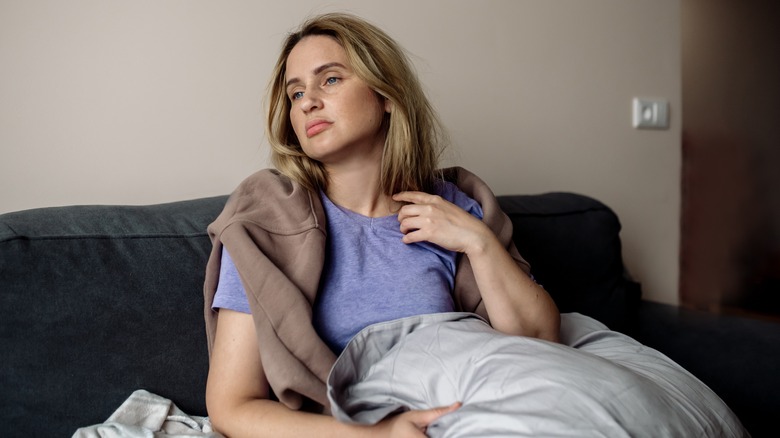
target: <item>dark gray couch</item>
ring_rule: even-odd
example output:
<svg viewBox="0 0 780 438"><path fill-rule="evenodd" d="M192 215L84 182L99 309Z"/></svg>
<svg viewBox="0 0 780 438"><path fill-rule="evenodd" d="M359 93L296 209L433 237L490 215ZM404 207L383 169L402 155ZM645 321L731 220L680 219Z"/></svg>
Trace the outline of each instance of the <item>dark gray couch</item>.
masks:
<svg viewBox="0 0 780 438"><path fill-rule="evenodd" d="M4 436L35 437L69 436L79 427L102 422L136 389L144 389L172 400L188 414L205 415L204 391L208 365L203 318L202 282L210 244L205 229L223 207L226 196L150 206L79 206L38 209L0 215L0 353L0 419ZM625 275L621 254L618 218L607 206L589 197L568 193L500 197L501 204L515 225L515 240L522 254L531 262L536 278L550 291L561 311L585 313L667 354L709 385L730 405L754 436L772 436L774 414L780 411L780 324L742 318L713 315L640 301L640 286Z"/></svg>

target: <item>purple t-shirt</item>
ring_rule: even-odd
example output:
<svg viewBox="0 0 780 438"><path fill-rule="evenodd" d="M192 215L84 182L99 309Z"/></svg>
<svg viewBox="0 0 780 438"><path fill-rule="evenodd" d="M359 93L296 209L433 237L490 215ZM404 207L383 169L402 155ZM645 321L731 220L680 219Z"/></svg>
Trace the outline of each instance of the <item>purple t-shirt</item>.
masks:
<svg viewBox="0 0 780 438"><path fill-rule="evenodd" d="M333 204L325 195L320 194L327 219L328 234L325 262L317 298L313 310L313 324L318 333L334 352L340 352L354 335L370 324L421 314L454 311L451 292L453 288L458 254L427 242L404 244L397 215L374 218L364 216ZM247 298L235 267L224 249L219 282L213 306L250 313ZM437 186L437 194L481 219L482 211L478 203L460 191L454 184L445 182Z"/></svg>

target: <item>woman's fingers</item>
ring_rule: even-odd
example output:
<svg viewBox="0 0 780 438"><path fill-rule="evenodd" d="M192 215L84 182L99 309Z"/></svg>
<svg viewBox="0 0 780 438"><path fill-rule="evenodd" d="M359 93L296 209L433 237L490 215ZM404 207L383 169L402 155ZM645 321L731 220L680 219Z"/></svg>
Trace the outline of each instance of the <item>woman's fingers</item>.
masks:
<svg viewBox="0 0 780 438"><path fill-rule="evenodd" d="M459 401L451 405L423 410L414 410L405 412L399 415L388 418L376 425L385 432L379 436L398 437L418 437L422 438L426 436L425 433L428 426L442 416L452 412L457 409L462 405Z"/></svg>
<svg viewBox="0 0 780 438"><path fill-rule="evenodd" d="M453 412L458 409L462 406L462 402L456 402L450 405L434 408L428 410L427 412L431 415L430 420L428 423L429 424L444 415Z"/></svg>
<svg viewBox="0 0 780 438"><path fill-rule="evenodd" d="M424 192L414 191L406 191L404 192L400 192L394 195L393 194L393 199L398 202L406 202L416 204L431 202L437 198L442 199L437 195L432 195Z"/></svg>
<svg viewBox="0 0 780 438"><path fill-rule="evenodd" d="M452 251L467 253L470 248L479 246L480 241L484 239L486 227L483 223L460 207L438 196L420 192L401 192L393 196L395 201L408 203L399 210L398 217L400 225L400 231L404 234L403 243L412 243L425 241L430 242Z"/></svg>
<svg viewBox="0 0 780 438"><path fill-rule="evenodd" d="M413 416L414 417L409 419L419 428L425 428L442 416L452 412L461 407L462 403L460 402L456 402L451 405L424 410L412 412Z"/></svg>

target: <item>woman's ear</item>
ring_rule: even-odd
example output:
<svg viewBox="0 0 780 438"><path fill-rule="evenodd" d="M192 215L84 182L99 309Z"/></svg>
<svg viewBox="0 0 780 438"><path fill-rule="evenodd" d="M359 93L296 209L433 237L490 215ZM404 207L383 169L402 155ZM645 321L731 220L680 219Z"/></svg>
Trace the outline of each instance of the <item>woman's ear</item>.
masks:
<svg viewBox="0 0 780 438"><path fill-rule="evenodd" d="M385 97L384 100L384 108L386 113L391 113L393 108L393 104L391 100L389 98Z"/></svg>

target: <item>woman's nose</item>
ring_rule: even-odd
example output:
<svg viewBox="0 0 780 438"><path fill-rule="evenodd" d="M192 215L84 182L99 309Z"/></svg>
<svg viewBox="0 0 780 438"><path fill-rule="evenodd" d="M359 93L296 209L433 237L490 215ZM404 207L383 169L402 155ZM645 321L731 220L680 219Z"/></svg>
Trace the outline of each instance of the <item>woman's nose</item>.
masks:
<svg viewBox="0 0 780 438"><path fill-rule="evenodd" d="M308 112L317 109L321 108L322 104L319 94L316 90L309 90L305 92L303 98L302 96L303 102L301 103L301 107L304 112Z"/></svg>

